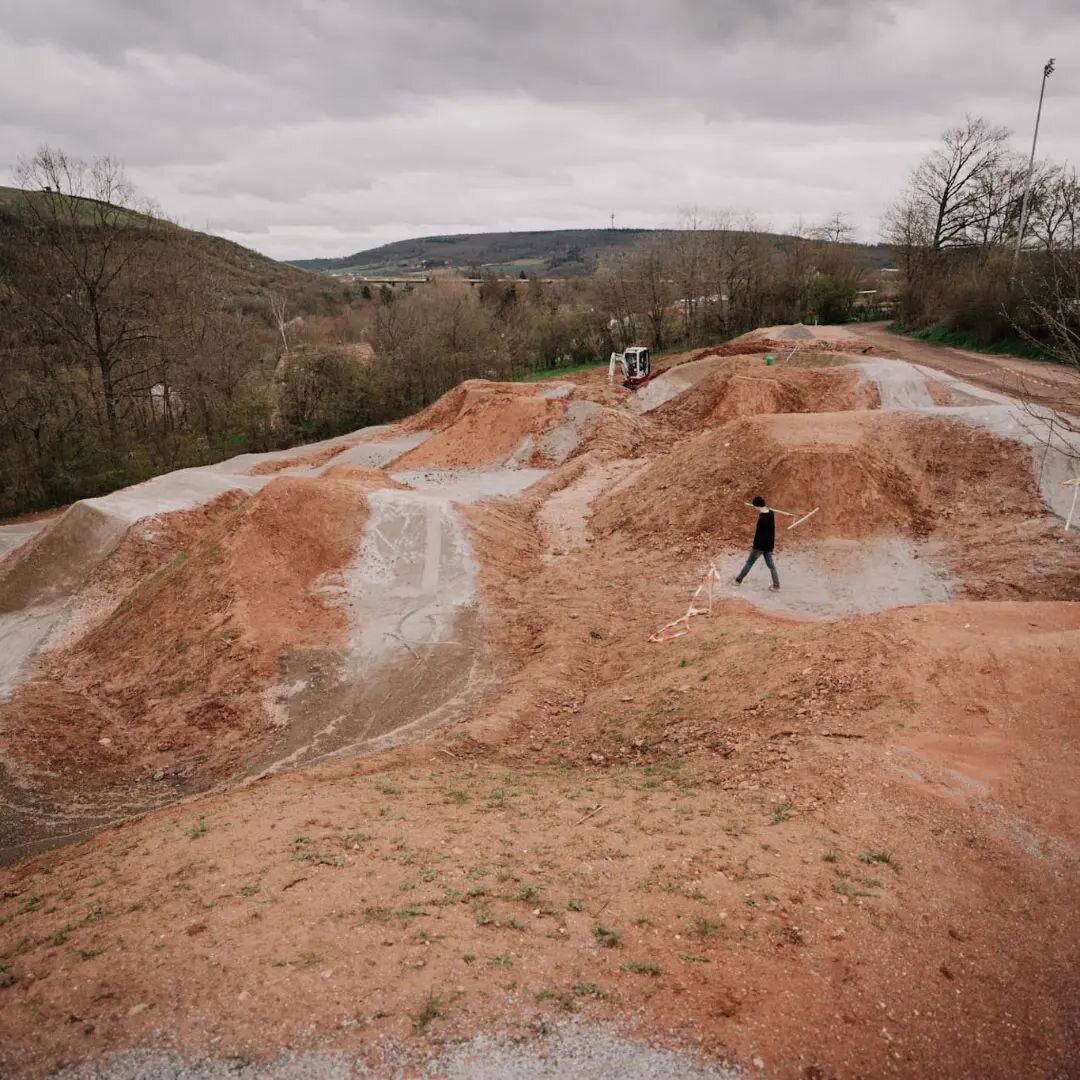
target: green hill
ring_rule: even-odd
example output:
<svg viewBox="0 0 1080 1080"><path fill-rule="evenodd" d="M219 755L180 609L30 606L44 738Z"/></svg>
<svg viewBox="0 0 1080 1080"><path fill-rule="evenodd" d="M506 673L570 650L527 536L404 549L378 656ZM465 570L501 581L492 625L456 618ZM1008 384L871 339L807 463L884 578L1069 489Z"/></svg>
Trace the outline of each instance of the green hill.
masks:
<svg viewBox="0 0 1080 1080"><path fill-rule="evenodd" d="M149 218L135 211L123 211L133 225L153 224L174 230L193 247L198 260L217 280L223 292L235 307L249 311L264 310L266 292L288 295L293 314L306 314L338 309L343 301L340 288L323 276L313 274L295 265L277 261L224 238L184 228L178 225ZM9 254L16 258L19 245L27 240L34 226L34 216L27 204L28 200L59 197L43 192L26 192L20 189L0 185L0 241L9 246ZM79 203L88 205L87 225L91 218L89 208L94 200L78 199Z"/></svg>
<svg viewBox="0 0 1080 1080"><path fill-rule="evenodd" d="M302 269L344 276L371 277L413 276L444 268L469 273L488 271L515 276L521 272L549 277L566 277L590 273L606 258L661 237L674 234L674 230L632 229L628 228L498 232L425 237L396 242L340 258L295 260L291 264ZM868 271L891 265L892 250L883 245L854 245ZM780 253L795 238L781 234L766 234Z"/></svg>

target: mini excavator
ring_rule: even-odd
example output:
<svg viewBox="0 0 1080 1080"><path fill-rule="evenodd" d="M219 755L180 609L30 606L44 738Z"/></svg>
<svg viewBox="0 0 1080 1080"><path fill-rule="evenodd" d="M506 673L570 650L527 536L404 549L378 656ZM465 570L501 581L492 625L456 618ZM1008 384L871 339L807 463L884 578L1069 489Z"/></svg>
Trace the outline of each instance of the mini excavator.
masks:
<svg viewBox="0 0 1080 1080"><path fill-rule="evenodd" d="M613 381L617 367L621 372L623 379L622 385L627 388L633 390L643 385L652 378L650 357L648 347L633 346L620 353L611 353L609 364L609 382Z"/></svg>

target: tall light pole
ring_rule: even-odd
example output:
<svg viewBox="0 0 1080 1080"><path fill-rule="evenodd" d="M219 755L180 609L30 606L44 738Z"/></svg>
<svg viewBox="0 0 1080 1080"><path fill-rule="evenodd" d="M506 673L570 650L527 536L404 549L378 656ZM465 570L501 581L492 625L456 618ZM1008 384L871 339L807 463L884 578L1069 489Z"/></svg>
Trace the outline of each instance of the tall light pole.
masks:
<svg viewBox="0 0 1080 1080"><path fill-rule="evenodd" d="M1037 141L1046 83L1049 76L1054 72L1055 61L1052 57L1044 66L1039 100L1030 158L1026 178L1017 240L1011 277L1015 278L1025 230L1032 182Z"/></svg>

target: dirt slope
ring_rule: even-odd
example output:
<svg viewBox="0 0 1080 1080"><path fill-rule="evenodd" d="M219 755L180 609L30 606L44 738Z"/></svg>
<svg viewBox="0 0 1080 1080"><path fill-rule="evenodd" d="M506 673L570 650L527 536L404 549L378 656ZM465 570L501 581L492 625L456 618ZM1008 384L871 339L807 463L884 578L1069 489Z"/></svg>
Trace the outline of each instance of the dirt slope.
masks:
<svg viewBox="0 0 1080 1080"><path fill-rule="evenodd" d="M853 338L800 327L770 329L768 341L824 342L815 364L772 371L742 389L738 373L761 373L760 360L721 362L657 416L634 416L598 371L546 388L467 383L409 422L436 446L416 490L386 490L386 475L332 466L322 478L282 476L199 532L188 557L144 584L19 697L40 710L11 745L79 790L69 761L103 785L153 770L166 752L196 770L232 772L268 730L263 691L298 685L288 716L330 734L352 721L353 698L319 694L318 665L277 671L281 655L305 646L400 670L370 713L402 722L442 688L441 650L461 649L458 615L484 643L487 693L390 750L329 760L153 811L83 842L0 871L0 1074L29 1077L125 1048L171 1048L184 1060L266 1062L283 1048L345 1051L389 1073L421 1069L437 1049L484 1031L543 1046L560 1017L607 1024L776 1079L1078 1076L1080 823L1069 796L1080 784L1076 657L1080 639L1080 539L1045 509L1030 449L953 413L882 411L862 369L830 358ZM802 619L783 609L793 563L846 548L892 552L891 561L863 560L868 580L925 562L948 577L945 603L915 603L898 589L889 610ZM744 503L759 491L784 510L820 509L797 533L780 529L781 607L763 611L764 578L718 591L681 639L650 645L652 631L683 613L706 567L738 565L754 522ZM449 508L461 479L438 464L494 462L507 446L516 467L545 452L551 469L514 496ZM818 562L837 595L858 587L841 560ZM350 623L330 597L360 593L369 622ZM29 713L6 713L9 733Z"/></svg>

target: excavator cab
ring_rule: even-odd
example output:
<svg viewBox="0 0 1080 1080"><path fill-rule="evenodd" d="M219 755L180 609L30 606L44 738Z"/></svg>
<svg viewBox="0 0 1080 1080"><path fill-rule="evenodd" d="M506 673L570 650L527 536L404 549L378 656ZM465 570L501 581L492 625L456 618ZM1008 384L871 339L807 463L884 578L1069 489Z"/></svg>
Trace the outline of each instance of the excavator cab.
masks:
<svg viewBox="0 0 1080 1080"><path fill-rule="evenodd" d="M612 353L609 364L609 381L613 380L616 367L620 369L623 376L623 385L630 389L634 389L648 381L651 377L651 363L648 347L636 346L627 349L621 353Z"/></svg>

